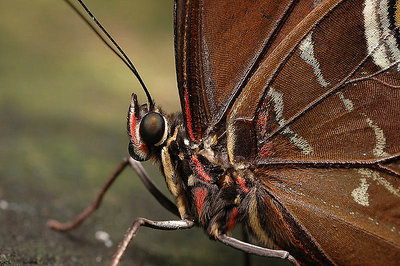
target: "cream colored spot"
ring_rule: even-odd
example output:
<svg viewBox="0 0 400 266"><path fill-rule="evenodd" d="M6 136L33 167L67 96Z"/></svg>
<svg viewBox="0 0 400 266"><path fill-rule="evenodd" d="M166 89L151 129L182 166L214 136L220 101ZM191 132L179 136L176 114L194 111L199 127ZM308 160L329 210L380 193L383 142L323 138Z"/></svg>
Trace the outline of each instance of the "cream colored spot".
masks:
<svg viewBox="0 0 400 266"><path fill-rule="evenodd" d="M345 98L343 93L342 92L338 92L337 94L342 102L343 102L344 105L346 110L347 111L349 112L354 110L354 106L353 102L349 99Z"/></svg>
<svg viewBox="0 0 400 266"><path fill-rule="evenodd" d="M369 118L367 116L366 120L367 124L373 129L375 134L376 140L375 149L374 147L373 152L374 156L379 157L383 157L388 156L388 153L384 151L386 144L386 139L384 135L383 130L377 125Z"/></svg>
<svg viewBox="0 0 400 266"><path fill-rule="evenodd" d="M249 208L249 219L250 225L253 231L256 235L267 247L272 248L275 246L275 245L272 239L268 237L266 233L263 229L258 218L257 203L255 196L255 190L253 194L252 192Z"/></svg>
<svg viewBox="0 0 400 266"><path fill-rule="evenodd" d="M166 179L166 181L168 188L170 191L175 197L178 196L178 192L177 187L174 181L175 179L174 170L172 165L170 156L169 156L167 147L166 146L162 148L161 155L162 163L164 171L164 172Z"/></svg>
<svg viewBox="0 0 400 266"><path fill-rule="evenodd" d="M354 200L355 201L359 204L363 206L369 206L369 195L367 190L368 190L369 185L367 182L366 178L361 178L360 181L360 186L353 190L351 194Z"/></svg>
<svg viewBox="0 0 400 266"><path fill-rule="evenodd" d="M317 78L318 83L323 87L326 87L330 84L324 78L322 72L320 68L320 65L314 54L314 44L312 40L312 33L314 32L310 32L302 42L301 42L299 47L300 51L300 56L305 62L311 66L312 66L314 73Z"/></svg>
<svg viewBox="0 0 400 266"><path fill-rule="evenodd" d="M363 175L370 178L375 181L379 184L383 186L392 194L397 197L400 197L400 186L399 188L395 188L392 184L380 175L379 172L371 170L372 169L362 168L357 170L359 171L358 172Z"/></svg>
<svg viewBox="0 0 400 266"><path fill-rule="evenodd" d="M237 195L237 196L234 201L234 204L239 205L241 201L241 199L240 195Z"/></svg>
<svg viewBox="0 0 400 266"><path fill-rule="evenodd" d="M269 95L272 99L274 103L275 119L278 123L280 126L284 126L286 122L286 121L283 117L283 111L284 107L283 100L283 94L276 91L272 88L271 87L268 91L268 97ZM313 153L313 149L306 140L302 138L302 137L295 133L287 126L283 131L284 134L288 134L290 137L290 142L299 148L300 148L303 154L308 155Z"/></svg>
<svg viewBox="0 0 400 266"><path fill-rule="evenodd" d="M194 184L194 176L192 175L191 174L188 178L188 186L193 186Z"/></svg>

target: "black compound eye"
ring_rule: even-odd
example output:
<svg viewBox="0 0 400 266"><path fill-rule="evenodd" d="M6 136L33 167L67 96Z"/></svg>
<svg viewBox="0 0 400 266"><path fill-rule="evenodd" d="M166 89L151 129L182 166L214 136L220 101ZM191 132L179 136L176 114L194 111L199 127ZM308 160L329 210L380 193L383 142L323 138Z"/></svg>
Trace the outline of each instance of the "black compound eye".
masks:
<svg viewBox="0 0 400 266"><path fill-rule="evenodd" d="M145 143L149 145L153 145L158 143L163 139L165 132L165 127L166 127L164 118L161 114L154 112L150 112L144 116L140 123L139 133L141 138Z"/></svg>

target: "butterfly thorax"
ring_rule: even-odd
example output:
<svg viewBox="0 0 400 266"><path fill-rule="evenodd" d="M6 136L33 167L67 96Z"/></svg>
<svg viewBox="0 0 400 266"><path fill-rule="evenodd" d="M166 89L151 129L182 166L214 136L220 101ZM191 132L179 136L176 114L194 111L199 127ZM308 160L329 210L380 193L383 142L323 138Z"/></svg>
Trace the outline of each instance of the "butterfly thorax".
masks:
<svg viewBox="0 0 400 266"><path fill-rule="evenodd" d="M182 123L181 115L174 115L168 118L170 122L170 133L163 147L159 158L168 187L171 192L176 198L176 202L182 218L192 219L206 230L210 236L216 237L222 233L226 233L233 229L236 223L240 222L246 214L245 209L242 203L246 196L254 185L254 180L252 172L246 169L240 170L234 168L229 162L226 153L220 151L226 147L226 142L222 136L219 140L215 134L205 138L200 143L192 143L188 140L185 128Z"/></svg>

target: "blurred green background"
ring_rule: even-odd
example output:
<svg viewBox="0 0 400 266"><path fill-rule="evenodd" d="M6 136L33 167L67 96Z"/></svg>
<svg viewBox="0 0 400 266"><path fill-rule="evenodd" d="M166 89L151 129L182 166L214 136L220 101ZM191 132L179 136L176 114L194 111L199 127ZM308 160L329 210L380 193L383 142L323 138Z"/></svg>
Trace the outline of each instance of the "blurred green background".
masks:
<svg viewBox="0 0 400 266"><path fill-rule="evenodd" d="M117 57L113 55L70 8L61 0L2 0L0 4L0 265L104 265L108 263L118 243L135 217L144 217L163 220L175 218L161 207L145 189L131 169L126 170L107 194L103 205L92 217L79 228L69 233L61 234L45 229L45 223L49 217L65 221L72 218L86 207L95 196L113 169L127 154L126 118L131 92L137 93L142 104L145 99L137 81ZM155 1L135 0L125 1L87 0L87 4L129 55L138 69L157 103L167 112L179 111L173 48L173 0L161 0ZM125 256L124 265L243 265L242 253L210 240L200 229L178 232L168 232L142 228ZM168 195L163 179L156 168L150 164L145 165L153 178ZM95 232L100 230L108 232L114 245L110 248L95 238ZM256 260L254 264L260 263L264 265L265 260Z"/></svg>

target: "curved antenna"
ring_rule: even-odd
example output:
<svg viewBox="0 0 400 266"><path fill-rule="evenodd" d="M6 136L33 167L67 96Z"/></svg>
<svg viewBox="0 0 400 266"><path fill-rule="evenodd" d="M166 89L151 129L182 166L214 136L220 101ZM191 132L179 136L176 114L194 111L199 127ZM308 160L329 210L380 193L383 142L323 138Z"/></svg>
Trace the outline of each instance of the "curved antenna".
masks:
<svg viewBox="0 0 400 266"><path fill-rule="evenodd" d="M110 40L117 50L115 50L101 34L88 20L69 0L64 0L92 29L101 40L118 56L133 73L136 77L141 85L147 97L149 105L149 110L153 109L154 105L150 94L141 77L133 64L129 58L121 48L118 44L106 30L82 1L83 0L77 0L83 8L90 17L100 29L107 37Z"/></svg>

